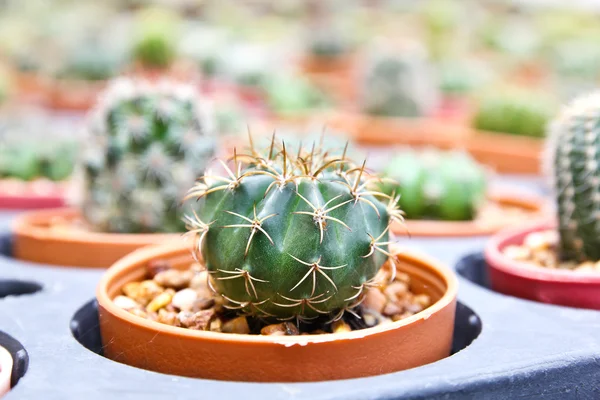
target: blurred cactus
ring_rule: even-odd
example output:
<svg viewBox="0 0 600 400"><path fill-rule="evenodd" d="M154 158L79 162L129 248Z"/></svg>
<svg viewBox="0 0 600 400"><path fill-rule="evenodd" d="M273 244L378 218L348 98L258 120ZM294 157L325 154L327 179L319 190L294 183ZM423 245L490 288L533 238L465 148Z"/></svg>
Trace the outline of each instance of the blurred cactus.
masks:
<svg viewBox="0 0 600 400"><path fill-rule="evenodd" d="M110 79L118 74L120 69L124 64L125 59L124 54L119 54L112 51L93 40L81 42L73 49L69 53L65 58L63 66L59 70L57 74L57 78L70 79L78 79L88 81L98 81Z"/></svg>
<svg viewBox="0 0 600 400"><path fill-rule="evenodd" d="M329 100L323 92L304 77L290 74L277 74L269 77L264 86L267 102L270 108L275 114L286 116L305 113L314 110L323 109L329 105Z"/></svg>
<svg viewBox="0 0 600 400"><path fill-rule="evenodd" d="M223 164L228 174L208 176L194 186L189 195L197 200L194 204L195 212L189 216L189 230L197 236L194 252L201 253L214 284L214 289L224 297L227 307L262 318L312 320L321 316L330 319L337 319L360 303L368 288L376 284L375 277L386 261L391 260L388 266L394 271L393 257L389 249L389 222L402 216L395 205L380 201L382 194L365 188L372 177L346 157L345 152L334 152L309 143L295 154L287 151L284 144L277 145L275 137L265 152L253 146L246 156L234 156L231 168Z"/></svg>
<svg viewBox="0 0 600 400"><path fill-rule="evenodd" d="M180 200L194 180L203 173L215 151L215 140L212 116L207 106L200 101L193 86L167 82L151 83L122 78L111 83L92 113L89 128L91 136L85 159L85 196L83 204L83 212L87 221L98 231L135 233L150 232L176 232L184 229Z"/></svg>
<svg viewBox="0 0 600 400"><path fill-rule="evenodd" d="M545 132L547 122L555 111L556 105L547 94L514 88L501 88L494 90L490 90L481 98L474 118L473 125L476 129L488 131L535 137L543 137Z"/></svg>
<svg viewBox="0 0 600 400"><path fill-rule="evenodd" d="M387 117L418 117L427 115L433 112L438 102L437 86L425 53L417 47L397 54L381 54L371 57L366 69L362 84L362 94L361 101L363 110L371 115Z"/></svg>
<svg viewBox="0 0 600 400"><path fill-rule="evenodd" d="M409 219L460 220L470 220L474 219L480 206L485 199L486 191L486 174L484 168L478 164L466 153L452 151L444 153L436 151L428 151L420 153L410 150L398 152L385 168L384 176L393 179L392 183L384 181L382 191L392 196L400 196L399 205Z"/></svg>
<svg viewBox="0 0 600 400"><path fill-rule="evenodd" d="M176 46L178 23L177 15L166 9L156 8L151 8L140 11L137 15L136 39L134 41L132 52L134 60L139 63L144 67L150 69L167 69L172 63L177 55Z"/></svg>
<svg viewBox="0 0 600 400"><path fill-rule="evenodd" d="M600 92L595 92L576 99L561 111L549 126L549 134L546 161L553 179L558 213L560 240L560 252L563 259L581 262L586 261L600 261L600 255L600 108Z"/></svg>

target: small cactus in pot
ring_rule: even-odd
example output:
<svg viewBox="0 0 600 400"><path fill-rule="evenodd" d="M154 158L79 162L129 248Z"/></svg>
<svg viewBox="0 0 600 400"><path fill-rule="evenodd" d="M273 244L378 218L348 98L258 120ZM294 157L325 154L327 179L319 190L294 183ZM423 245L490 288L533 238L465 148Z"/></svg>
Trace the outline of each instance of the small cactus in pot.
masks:
<svg viewBox="0 0 600 400"><path fill-rule="evenodd" d="M560 240L559 252L562 259L580 262L600 260L600 131L598 127L600 123L600 91L575 100L558 115L550 125L548 144L546 155L546 164L554 183L556 205L557 203Z"/></svg>
<svg viewBox="0 0 600 400"><path fill-rule="evenodd" d="M231 167L223 163L224 175L206 174L189 193L188 197L196 199L193 212L188 218L190 231L198 236L194 252L205 261L214 288L226 301L227 307L261 318L304 321L324 317L339 318L359 303L369 287L377 284L375 277L385 263L396 273L389 247L390 241L389 225L392 220L402 218L401 213L386 195L367 189L368 184L375 178L368 175L363 163L360 167L347 158L345 150L335 151L322 148L318 143L289 152L284 143L277 145L274 138L265 152L252 147L248 154L234 154Z"/></svg>
<svg viewBox="0 0 600 400"><path fill-rule="evenodd" d="M385 178L381 186L382 191L393 197L398 196L400 206L406 214L407 219L426 219L459 221L474 219L486 196L487 180L485 169L475 161L466 153L457 151L443 152L429 150L420 154L408 149L398 153L389 163L383 175L394 180L388 182Z"/></svg>
<svg viewBox="0 0 600 400"><path fill-rule="evenodd" d="M84 161L85 181L85 194L83 204L83 216L96 230L106 232L133 233L176 232L184 230L180 200L196 178L200 176L215 153L215 140L213 123L207 106L198 97L193 86L170 82L151 83L124 78L112 82L92 113L89 128L90 138Z"/></svg>

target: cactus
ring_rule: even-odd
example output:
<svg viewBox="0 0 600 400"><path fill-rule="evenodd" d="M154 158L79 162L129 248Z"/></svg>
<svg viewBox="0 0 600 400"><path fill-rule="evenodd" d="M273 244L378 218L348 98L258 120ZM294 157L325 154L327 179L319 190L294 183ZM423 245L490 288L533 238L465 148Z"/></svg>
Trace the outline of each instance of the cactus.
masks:
<svg viewBox="0 0 600 400"><path fill-rule="evenodd" d="M178 26L178 20L175 14L163 9L157 8L151 8L141 11L138 16L139 20L137 28L137 36L132 49L133 57L139 63L146 68L155 69L167 69L172 63L177 55L176 40L176 29Z"/></svg>
<svg viewBox="0 0 600 400"><path fill-rule="evenodd" d="M83 213L87 221L98 231L135 233L154 232L174 232L184 230L180 200L190 186L206 167L215 150L214 126L207 109L197 96L193 86L166 82L152 84L125 78L121 78L112 82L93 111L89 127L91 136L84 161L86 184Z"/></svg>
<svg viewBox="0 0 600 400"><path fill-rule="evenodd" d="M485 198L486 190L486 171L472 159L468 154L455 151L444 153L430 151L420 154L407 150L399 153L389 162L384 175L395 180L391 183L383 181L382 191L393 196L399 195L399 204L409 219L460 220L471 220L475 217L479 207Z"/></svg>
<svg viewBox="0 0 600 400"><path fill-rule="evenodd" d="M555 198L557 203L560 239L560 254L563 259L581 262L600 260L600 132L598 128L600 120L600 91L589 95L577 98L557 116L549 126L549 136L546 157L547 165L550 169L555 189Z"/></svg>
<svg viewBox="0 0 600 400"><path fill-rule="evenodd" d="M547 95L515 88L502 88L486 93L481 100L473 122L475 128L481 130L537 137L544 137L546 126L554 111L556 105Z"/></svg>
<svg viewBox="0 0 600 400"><path fill-rule="evenodd" d="M361 101L363 110L371 115L387 117L419 117L432 113L437 105L438 101L437 85L424 53L418 47L416 51L409 51L397 54L382 54L374 56L366 67L366 74L363 81Z"/></svg>
<svg viewBox="0 0 600 400"><path fill-rule="evenodd" d="M390 242L388 229L390 221L402 217L394 201L382 202L377 198L384 195L365 188L371 180L363 167L357 167L345 157L345 152L332 152L317 145L301 149L294 153L288 152L284 144L277 148L274 138L264 155L253 147L247 156L233 155L233 169L223 163L226 175L207 175L189 192L189 198L197 198L194 213L188 217L190 231L197 235L195 252L202 255L215 289L227 301L227 306L255 316L268 318L308 320L324 315L339 317L359 303L367 288L374 284L374 277L391 255L388 248ZM387 264L395 272L395 264Z"/></svg>
<svg viewBox="0 0 600 400"><path fill-rule="evenodd" d="M314 110L323 109L329 104L329 100L326 95L309 81L300 76L281 74L271 76L264 85L267 103L271 109L278 115L282 115L286 116L305 113Z"/></svg>

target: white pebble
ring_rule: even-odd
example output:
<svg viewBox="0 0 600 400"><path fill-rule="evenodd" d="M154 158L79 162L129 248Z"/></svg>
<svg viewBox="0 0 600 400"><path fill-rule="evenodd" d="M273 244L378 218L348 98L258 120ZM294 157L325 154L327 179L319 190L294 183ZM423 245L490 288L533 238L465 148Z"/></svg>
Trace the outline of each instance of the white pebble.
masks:
<svg viewBox="0 0 600 400"><path fill-rule="evenodd" d="M137 302L130 298L122 295L118 295L120 296L115 297L113 301L114 304L118 307L122 309L127 310L139 307L140 306Z"/></svg>
<svg viewBox="0 0 600 400"><path fill-rule="evenodd" d="M198 296L197 292L194 289L186 288L175 293L171 301L171 304L176 307L180 310L184 311L188 311L192 308L195 301L197 300Z"/></svg>

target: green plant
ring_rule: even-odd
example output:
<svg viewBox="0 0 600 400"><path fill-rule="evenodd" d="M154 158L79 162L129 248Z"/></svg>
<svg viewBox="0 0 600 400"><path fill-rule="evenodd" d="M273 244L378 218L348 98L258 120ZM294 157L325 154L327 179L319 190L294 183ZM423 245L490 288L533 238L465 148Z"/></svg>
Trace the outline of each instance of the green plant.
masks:
<svg viewBox="0 0 600 400"><path fill-rule="evenodd" d="M82 43L70 52L65 59L64 64L57 74L59 78L79 79L89 81L100 81L109 79L117 75L124 59L118 54L113 54L107 49L99 44L92 41Z"/></svg>
<svg viewBox="0 0 600 400"><path fill-rule="evenodd" d="M138 16L139 20L137 30L136 38L134 42L132 51L134 60L138 62L146 68L165 69L171 65L177 55L176 47L178 22L176 16L170 12L166 10L154 8L141 11Z"/></svg>
<svg viewBox="0 0 600 400"><path fill-rule="evenodd" d="M548 95L515 88L498 89L487 92L480 100L472 125L478 130L506 133L525 136L544 137L546 125L557 106Z"/></svg>
<svg viewBox="0 0 600 400"><path fill-rule="evenodd" d="M286 115L306 112L312 110L325 108L329 102L325 94L305 78L299 76L284 74L278 74L270 77L264 85L264 89L267 102L271 110L280 115Z"/></svg>
<svg viewBox="0 0 600 400"><path fill-rule="evenodd" d="M560 240L560 252L563 259L578 261L600 261L600 133L598 129L600 121L600 93L596 92L576 99L569 106L562 110L549 126L548 145L546 156L546 162L551 171L555 189L555 198L557 203Z"/></svg>
<svg viewBox="0 0 600 400"><path fill-rule="evenodd" d="M461 220L473 220L486 194L486 171L466 153L455 151L444 152L430 151L420 153L410 150L400 152L390 161L383 174L394 181L381 183L381 190L392 197L399 196L399 205L410 219Z"/></svg>
<svg viewBox="0 0 600 400"><path fill-rule="evenodd" d="M395 54L382 54L372 57L368 63L362 85L362 96L361 101L363 110L371 115L389 117L419 117L431 113L437 105L437 86L429 64L424 54L418 48L413 51L408 51Z"/></svg>
<svg viewBox="0 0 600 400"><path fill-rule="evenodd" d="M182 209L179 205L181 197L206 167L215 150L215 142L213 122L193 86L166 82L151 83L122 78L112 82L93 111L90 126L90 138L84 162L86 182L83 213L87 221L99 231L136 233L147 232L174 232L183 230Z"/></svg>
<svg viewBox="0 0 600 400"><path fill-rule="evenodd" d="M322 27L324 26L319 25L309 30L308 45L310 53L314 56L319 58L330 59L338 58L348 52L350 47L347 39L339 29L333 29L329 26Z"/></svg>
<svg viewBox="0 0 600 400"><path fill-rule="evenodd" d="M385 204L377 199L384 195L365 188L373 178L368 176L363 164L359 168L341 152L310 145L293 153L287 151L284 143L278 147L274 136L271 145L263 153L252 146L247 155L234 155L231 167L223 163L224 175L207 175L189 192L189 198L196 198L195 211L189 218L189 229L198 236L194 251L201 253L216 289L226 300L227 306L258 317L311 319L324 315L340 316L359 302L379 270L390 257L388 228L392 219L402 219L394 201Z"/></svg>

